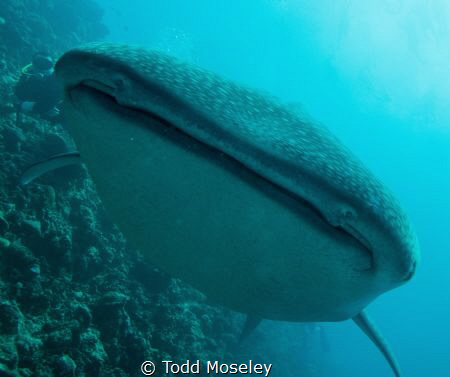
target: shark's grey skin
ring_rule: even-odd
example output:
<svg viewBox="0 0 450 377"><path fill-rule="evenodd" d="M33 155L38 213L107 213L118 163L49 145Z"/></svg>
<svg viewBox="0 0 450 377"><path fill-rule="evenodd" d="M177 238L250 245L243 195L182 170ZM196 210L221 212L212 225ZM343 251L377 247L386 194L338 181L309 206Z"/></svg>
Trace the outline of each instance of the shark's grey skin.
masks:
<svg viewBox="0 0 450 377"><path fill-rule="evenodd" d="M412 277L420 255L416 237L405 214L387 188L346 148L324 127L268 96L161 53L123 45L91 44L67 52L57 62L55 70L65 89L65 112L73 129L72 133L108 211L128 239L150 259L173 275L184 279L219 303L254 317L293 321L337 321L357 317L357 322L367 333L372 333L367 317L361 317L363 309L380 294L404 283ZM383 343L377 345L387 356L397 375L395 363Z"/></svg>

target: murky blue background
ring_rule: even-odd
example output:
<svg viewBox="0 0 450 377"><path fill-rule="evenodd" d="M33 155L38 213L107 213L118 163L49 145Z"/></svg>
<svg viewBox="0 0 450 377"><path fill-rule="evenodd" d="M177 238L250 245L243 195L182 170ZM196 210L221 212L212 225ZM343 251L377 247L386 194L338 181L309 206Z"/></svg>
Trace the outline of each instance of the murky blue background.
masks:
<svg viewBox="0 0 450 377"><path fill-rule="evenodd" d="M137 44L164 50L246 84L272 93L297 106L301 105L315 118L324 123L348 145L398 196L415 224L423 252L421 267L412 282L383 296L370 306L370 312L395 351L406 377L450 376L449 342L450 332L450 109L448 102L450 86L450 2L443 0L428 1L272 0L233 1L187 0L102 0L111 41ZM387 365L373 345L349 322L325 325L331 339L331 353L321 356L330 376L362 376L369 377L392 376ZM274 344L283 347L283 339L274 339Z"/></svg>

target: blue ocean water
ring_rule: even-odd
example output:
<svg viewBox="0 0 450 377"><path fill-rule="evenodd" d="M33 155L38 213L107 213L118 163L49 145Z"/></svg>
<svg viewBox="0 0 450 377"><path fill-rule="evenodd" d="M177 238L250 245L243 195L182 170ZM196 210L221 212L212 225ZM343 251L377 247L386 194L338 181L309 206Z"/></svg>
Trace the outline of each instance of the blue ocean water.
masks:
<svg viewBox="0 0 450 377"><path fill-rule="evenodd" d="M105 12L105 21L110 30L109 40L159 48L243 83L278 96L295 106L301 106L316 119L324 123L350 147L397 195L414 223L422 248L422 262L415 278L406 285L382 296L368 308L396 353L406 377L450 376L450 364L448 340L450 336L450 252L449 220L450 206L450 111L446 101L450 88L450 4L444 0L430 2L393 0L376 1L326 0L311 0L195 1L101 0ZM330 337L330 353L322 358L330 376L356 376L375 377L392 375L387 365L373 345L351 322L325 325ZM283 348L283 338L276 338L273 343Z"/></svg>

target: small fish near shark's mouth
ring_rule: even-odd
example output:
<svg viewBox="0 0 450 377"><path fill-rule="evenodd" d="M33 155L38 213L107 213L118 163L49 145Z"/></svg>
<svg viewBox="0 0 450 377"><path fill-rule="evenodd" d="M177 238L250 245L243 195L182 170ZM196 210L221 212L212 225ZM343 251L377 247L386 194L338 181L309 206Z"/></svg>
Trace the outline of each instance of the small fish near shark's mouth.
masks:
<svg viewBox="0 0 450 377"><path fill-rule="evenodd" d="M147 120L146 125L150 127L155 131L164 133L166 137L170 137L172 142L179 143L178 137L171 137L174 135L183 135L183 144L188 145L206 158L211 158L211 156L216 156L224 166L234 165L238 165L239 169L232 168L233 172L239 175L239 170L244 169L256 175L268 185L281 192L293 198L303 206L307 208L315 217L332 231L345 237L351 239L360 246L361 250L364 250L366 255L366 262L354 267L355 271L373 273L375 267L373 250L369 241L354 227L348 224L345 226L331 224L323 214L313 203L260 174L256 172L235 158L213 146L207 144L188 134L174 123L160 115L141 107L129 106L118 101L116 94L124 87L124 79L117 77L112 82L114 86L92 79L86 79L77 85L68 89L68 93L74 106L77 107L76 100L72 95L73 92L81 90L92 93L91 95L98 98L103 98L99 102L104 106L108 106L108 111L114 110L123 113L127 113L146 118ZM170 135L165 132L169 129L172 131ZM188 144L185 140L189 140Z"/></svg>

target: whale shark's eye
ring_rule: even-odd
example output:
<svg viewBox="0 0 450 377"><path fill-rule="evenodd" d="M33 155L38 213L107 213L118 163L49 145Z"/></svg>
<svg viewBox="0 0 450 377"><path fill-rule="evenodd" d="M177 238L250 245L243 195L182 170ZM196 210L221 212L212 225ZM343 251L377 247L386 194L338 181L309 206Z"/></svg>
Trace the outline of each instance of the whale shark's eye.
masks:
<svg viewBox="0 0 450 377"><path fill-rule="evenodd" d="M115 75L112 77L112 81L116 90L122 91L123 90L126 88L126 81L124 77L120 75Z"/></svg>
<svg viewBox="0 0 450 377"><path fill-rule="evenodd" d="M336 227L343 226L347 224L351 221L353 221L357 219L357 214L355 210L351 207L345 204L343 204L342 206L335 211L333 216L330 219L330 224Z"/></svg>
<svg viewBox="0 0 450 377"><path fill-rule="evenodd" d="M357 218L357 214L356 213L352 208L348 207L343 207L345 208L342 208L340 216L342 219L343 224L349 220L353 220Z"/></svg>

